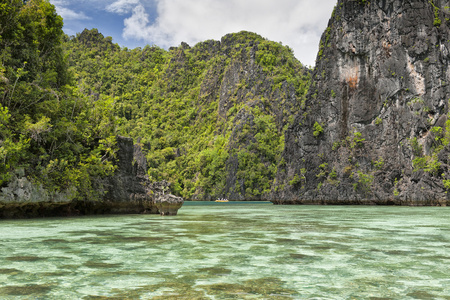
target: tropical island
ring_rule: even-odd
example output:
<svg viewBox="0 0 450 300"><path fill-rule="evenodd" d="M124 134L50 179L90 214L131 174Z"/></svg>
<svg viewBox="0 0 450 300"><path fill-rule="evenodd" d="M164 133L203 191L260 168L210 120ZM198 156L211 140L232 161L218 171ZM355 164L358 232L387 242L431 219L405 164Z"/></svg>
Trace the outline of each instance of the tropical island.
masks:
<svg viewBox="0 0 450 300"><path fill-rule="evenodd" d="M230 33L218 41L210 40L191 46L185 43L167 50L154 46L132 49L122 48L95 29L85 30L75 36L66 36L62 30L63 21L50 3L42 0L13 0L0 6L0 161L0 217L12 217L119 212L160 212L155 205L161 195L172 194L172 202L187 200L269 200L277 204L448 205L450 184L449 155L450 131L449 108L450 10L445 1L411 2L339 0L322 37L314 70L305 66L295 58L290 48L250 32Z"/></svg>

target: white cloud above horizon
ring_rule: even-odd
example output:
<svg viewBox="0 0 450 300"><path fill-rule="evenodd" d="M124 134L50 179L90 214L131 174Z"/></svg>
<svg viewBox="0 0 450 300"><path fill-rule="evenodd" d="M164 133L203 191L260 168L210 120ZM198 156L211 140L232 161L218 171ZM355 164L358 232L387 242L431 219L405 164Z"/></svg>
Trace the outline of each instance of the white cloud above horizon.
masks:
<svg viewBox="0 0 450 300"><path fill-rule="evenodd" d="M64 0L50 0L57 8L59 13L66 19L65 15L73 19L78 13L81 19L89 16L88 12L82 10L83 4L95 5L106 13L115 14L121 17L122 27L122 32L118 33L126 44L132 42L159 46L167 49L172 46L178 46L182 42L186 42L192 46L201 41L212 39L218 40L226 34L244 30L254 32L270 40L282 43L292 48L296 57L303 63L307 65L313 65L318 51L320 36L326 27L336 0L324 0L320 1L304 0L189 0L88 0L81 0L78 9L64 7ZM69 9L73 14L63 10L65 8ZM117 36L112 37L117 40Z"/></svg>

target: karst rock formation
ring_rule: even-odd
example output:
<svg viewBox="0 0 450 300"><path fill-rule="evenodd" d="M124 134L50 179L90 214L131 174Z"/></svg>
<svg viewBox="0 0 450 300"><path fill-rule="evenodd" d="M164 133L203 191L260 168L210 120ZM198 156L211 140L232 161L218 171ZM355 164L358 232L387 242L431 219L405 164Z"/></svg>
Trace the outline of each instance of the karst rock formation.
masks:
<svg viewBox="0 0 450 300"><path fill-rule="evenodd" d="M312 82L304 109L297 114L294 124L288 129L282 163L278 169L277 182L270 197L276 203L354 204L441 205L449 204L447 189L449 185L449 147L450 125L448 121L450 71L449 67L450 53L450 1L407 1L387 0L369 1L339 0L321 40Z"/></svg>

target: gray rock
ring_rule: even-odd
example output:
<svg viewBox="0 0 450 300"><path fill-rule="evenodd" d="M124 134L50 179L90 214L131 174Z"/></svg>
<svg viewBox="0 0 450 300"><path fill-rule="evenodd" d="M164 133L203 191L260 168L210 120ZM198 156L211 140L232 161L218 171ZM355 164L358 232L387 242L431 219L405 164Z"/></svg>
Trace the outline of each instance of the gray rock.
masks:
<svg viewBox="0 0 450 300"><path fill-rule="evenodd" d="M432 131L432 126L443 126L447 120L450 94L448 82L450 78L449 60L450 36L448 18L450 1L401 1L397 0L363 1L339 0L326 30L321 39L321 50L318 55L305 110L299 112L293 125L287 130L285 150L283 156L287 168L278 170L277 181L270 198L277 203L358 204L438 205L450 205L448 194L442 180L450 178L448 159L450 153L447 147L440 148ZM433 171L419 171L412 161L422 157L433 158L439 166ZM318 136L314 136L314 122L320 123L324 131ZM292 181L295 175L303 177L301 183Z"/></svg>
<svg viewBox="0 0 450 300"><path fill-rule="evenodd" d="M160 195L153 200L153 202L158 209L160 215L177 215L178 210L180 209L184 202L183 198L175 196L170 194L165 194L167 195Z"/></svg>
<svg viewBox="0 0 450 300"><path fill-rule="evenodd" d="M175 196L169 193L170 183L164 180L160 182L155 182L147 186L147 194L152 196L152 202L157 209L160 215L177 215L178 209L184 204L184 199L180 197Z"/></svg>
<svg viewBox="0 0 450 300"><path fill-rule="evenodd" d="M68 203L72 201L74 197L74 189L69 189L63 192L50 192L46 190L40 185L35 184L26 178L23 169L18 169L7 186L1 189L0 198L0 203L16 203L20 204L44 202L61 203Z"/></svg>
<svg viewBox="0 0 450 300"><path fill-rule="evenodd" d="M146 164L146 159L140 146L133 143L133 139L119 136L116 138L118 150L116 154L118 158L113 162L118 166L113 176L103 179L100 184L105 190L105 195L104 200L114 202L141 202L143 206L150 206L151 200L150 196L147 193L146 186L150 184L149 180L146 174L147 169Z"/></svg>
<svg viewBox="0 0 450 300"><path fill-rule="evenodd" d="M169 183L166 181L151 183L147 175L147 166L146 157L139 143L133 146L133 139L119 136L117 138L117 144L119 148L116 161L118 168L114 175L105 179L103 185L106 189L105 200L104 204L115 207L117 203L123 203L119 207L121 213L159 213L162 215L176 215L178 210L185 201L181 198L170 194Z"/></svg>

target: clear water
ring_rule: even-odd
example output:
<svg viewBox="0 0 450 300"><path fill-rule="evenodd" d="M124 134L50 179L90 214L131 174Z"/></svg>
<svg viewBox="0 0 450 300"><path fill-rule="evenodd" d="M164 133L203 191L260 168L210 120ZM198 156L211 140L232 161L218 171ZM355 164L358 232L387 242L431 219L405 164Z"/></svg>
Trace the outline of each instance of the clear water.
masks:
<svg viewBox="0 0 450 300"><path fill-rule="evenodd" d="M237 204L193 205L189 203L181 208L177 217L164 217L153 215L102 216L59 219L0 220L0 299L450 299L450 208L415 207L274 206L270 204Z"/></svg>

